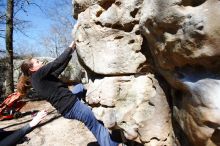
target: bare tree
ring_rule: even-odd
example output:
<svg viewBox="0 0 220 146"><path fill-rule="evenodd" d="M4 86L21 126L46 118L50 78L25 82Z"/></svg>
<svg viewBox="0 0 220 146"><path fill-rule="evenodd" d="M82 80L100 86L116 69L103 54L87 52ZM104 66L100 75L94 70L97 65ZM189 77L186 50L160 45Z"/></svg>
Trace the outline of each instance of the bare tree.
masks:
<svg viewBox="0 0 220 146"><path fill-rule="evenodd" d="M52 22L51 29L50 27L50 32L48 33L43 37L41 42L42 46L46 48L50 54L51 57L55 57L59 56L62 51L69 45L72 40L71 33L73 27L75 22L73 19L71 12L71 5L72 5L70 0L63 0L61 1L55 1L51 7L47 12L48 17Z"/></svg>
<svg viewBox="0 0 220 146"><path fill-rule="evenodd" d="M6 91L5 93L6 95L11 93L14 92L13 72L13 57L14 59L13 50L13 36L14 30L18 31L27 36L23 31L24 29L27 25L28 21L18 19L14 16L19 12L22 11L26 13L26 7L30 5L34 5L38 6L38 5L30 0L7 0L7 7L5 15L1 8L0 13L0 25L1 23L0 32L0 37L4 38L4 32L5 34L5 41L7 54L6 55L6 63L7 69L5 77L6 82L5 87L6 85ZM4 2L0 3L0 7L4 7ZM1 27L4 26L7 28L5 30Z"/></svg>
<svg viewBox="0 0 220 146"><path fill-rule="evenodd" d="M7 62L6 60L7 65L6 82L6 94L9 94L13 92L14 91L13 76L13 20L14 14L14 0L8 0L7 3L6 20L6 42L7 58L6 56Z"/></svg>
<svg viewBox="0 0 220 146"><path fill-rule="evenodd" d="M63 26L65 25L60 26L56 25L52 25L50 31L46 36L42 37L42 44L49 52L51 57L58 57L63 50L64 49L69 45L72 40L71 36L70 28Z"/></svg>

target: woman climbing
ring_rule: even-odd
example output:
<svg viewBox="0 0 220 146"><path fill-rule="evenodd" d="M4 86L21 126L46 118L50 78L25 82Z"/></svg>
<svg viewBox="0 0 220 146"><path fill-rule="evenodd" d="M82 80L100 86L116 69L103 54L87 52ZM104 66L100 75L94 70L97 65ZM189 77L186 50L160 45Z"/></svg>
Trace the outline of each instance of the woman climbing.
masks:
<svg viewBox="0 0 220 146"><path fill-rule="evenodd" d="M98 122L90 108L79 100L78 94L74 94L69 90L67 85L62 82L58 77L68 64L72 56L71 55L76 48L75 42L72 42L70 46L57 58L52 62L45 65L40 61L34 58L28 59L23 62L21 66L21 69L24 75L30 77L31 84L38 94L49 102L60 112L62 116L68 119L76 119L84 123L87 127L93 134L96 138L98 142L101 146L117 146L120 144L112 139L107 129L99 122Z"/></svg>

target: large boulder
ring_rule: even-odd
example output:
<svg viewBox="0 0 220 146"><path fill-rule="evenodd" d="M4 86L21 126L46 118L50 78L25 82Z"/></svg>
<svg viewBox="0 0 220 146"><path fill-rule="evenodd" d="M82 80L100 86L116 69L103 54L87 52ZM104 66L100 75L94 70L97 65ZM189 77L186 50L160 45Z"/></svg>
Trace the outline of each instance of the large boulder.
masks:
<svg viewBox="0 0 220 146"><path fill-rule="evenodd" d="M154 124L160 123L169 117L169 111L172 111L173 117L173 126L168 122L169 127L174 126L175 136L180 141L180 145L193 145L198 146L220 145L219 136L220 130L220 92L219 94L220 80L219 69L220 65L219 61L220 29L220 9L220 0L156 0L152 1L148 0L99 0L95 1L87 0L76 0L74 6L74 15L78 20L77 24L74 29L74 34L77 45L77 53L82 64L88 72L90 80L89 87L95 89L101 84L100 88L92 94L88 94L87 101L91 104L96 104L94 111L99 119L103 120L107 127L115 127L123 129L126 137L139 139L146 145L160 145L164 133L159 133L155 136L153 132L149 134L148 131L155 129ZM144 85L149 82L148 77L149 73L163 76L167 83L152 76L154 88L156 92L154 97L158 102L153 103L165 112L156 113L162 118L158 121L156 117L152 117L150 122L148 119L151 115L144 115L142 119L134 119L141 113L154 113L153 108L143 100L140 100L143 95L148 100L149 96L138 92L140 86L145 87L142 91L153 91L151 87ZM139 124L137 124L139 120L147 121L147 125L143 124L141 129ZM166 133L172 133L170 129L158 126ZM167 99L171 101L171 109L167 106L162 106L167 104ZM163 93L159 85L166 83ZM168 98L163 98L165 91ZM137 82L138 78L141 78L141 82ZM175 145L172 142L167 145ZM152 136L156 138L147 139ZM140 75L140 77L135 77L135 75Z"/></svg>
<svg viewBox="0 0 220 146"><path fill-rule="evenodd" d="M219 145L219 141L215 137L219 137L220 119L220 95L219 91L220 85L219 65L220 60L219 56L220 32L220 20L215 18L220 18L220 1L216 0L194 0L170 1L157 0L155 1L144 1L143 8L141 13L140 26L141 32L146 38L157 69L167 80L172 88L174 116L182 129L192 144L201 146L210 145Z"/></svg>
<svg viewBox="0 0 220 146"><path fill-rule="evenodd" d="M143 1L139 0L135 0L127 1L123 0L117 1L106 1L97 1L97 3L91 3L85 7L82 7L81 11L78 10L78 5L84 5L84 1L77 1L77 10L75 15L77 15L78 21L73 32L77 47L77 54L80 61L88 72L89 79L87 97L86 99L89 104L94 107L93 110L97 118L103 121L106 127L113 129L120 129L123 131L125 138L147 145L175 145L174 136L171 119L171 113L166 96L159 84L156 78L152 73L150 61L147 58L148 54L146 45L143 45L143 38L140 33L139 27L140 12Z"/></svg>

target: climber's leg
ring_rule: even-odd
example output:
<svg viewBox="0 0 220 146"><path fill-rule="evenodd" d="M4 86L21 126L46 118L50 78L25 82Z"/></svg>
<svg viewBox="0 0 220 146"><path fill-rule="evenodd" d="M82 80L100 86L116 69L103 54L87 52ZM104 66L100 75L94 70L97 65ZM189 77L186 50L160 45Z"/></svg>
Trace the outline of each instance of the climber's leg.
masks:
<svg viewBox="0 0 220 146"><path fill-rule="evenodd" d="M86 126L93 134L96 138L100 146L118 146L119 143L112 140L109 132L107 128L104 127L95 117L93 113L89 107L84 104L79 100L77 98L77 101L72 108L68 113L64 115L65 118L72 119L76 119L84 123Z"/></svg>

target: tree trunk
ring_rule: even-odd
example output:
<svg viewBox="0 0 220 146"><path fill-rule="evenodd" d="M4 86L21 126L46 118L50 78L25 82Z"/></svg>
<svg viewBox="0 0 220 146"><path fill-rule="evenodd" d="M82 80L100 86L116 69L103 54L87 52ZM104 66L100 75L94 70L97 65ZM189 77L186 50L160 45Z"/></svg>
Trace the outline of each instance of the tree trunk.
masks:
<svg viewBox="0 0 220 146"><path fill-rule="evenodd" d="M6 95L10 94L10 93L14 92L13 74L13 18L14 4L14 0L7 0L7 4L6 21L6 42L7 58L6 63L7 67L6 76Z"/></svg>

